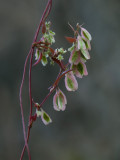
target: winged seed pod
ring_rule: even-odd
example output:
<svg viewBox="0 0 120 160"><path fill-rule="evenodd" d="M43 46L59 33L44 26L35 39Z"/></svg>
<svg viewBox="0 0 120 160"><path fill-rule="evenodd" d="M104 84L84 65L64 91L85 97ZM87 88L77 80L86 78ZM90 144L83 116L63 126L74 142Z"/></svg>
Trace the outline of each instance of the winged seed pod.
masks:
<svg viewBox="0 0 120 160"><path fill-rule="evenodd" d="M41 117L42 120L45 125L47 125L52 122L52 121L49 115L42 109L40 110L36 110L37 117Z"/></svg>
<svg viewBox="0 0 120 160"><path fill-rule="evenodd" d="M50 123L52 123L52 121L49 115L42 109L41 108L42 115L41 113L41 118L44 124L47 125Z"/></svg>
<svg viewBox="0 0 120 160"><path fill-rule="evenodd" d="M91 41L92 39L91 35L85 28L81 27L81 34L84 39Z"/></svg>
<svg viewBox="0 0 120 160"><path fill-rule="evenodd" d="M76 65L73 64L71 67L73 71L73 73L77 76L75 77L82 78L84 74L86 77L88 74L87 69L85 63L81 62L80 62Z"/></svg>
<svg viewBox="0 0 120 160"><path fill-rule="evenodd" d="M74 49L71 53L69 60L69 63L72 64L76 64L77 65L79 63L80 59L80 52L75 50Z"/></svg>
<svg viewBox="0 0 120 160"><path fill-rule="evenodd" d="M67 100L65 95L64 94L60 89L56 89L56 92L53 98L53 106L56 111L61 111L59 110L64 111L66 108Z"/></svg>
<svg viewBox="0 0 120 160"><path fill-rule="evenodd" d="M85 43L79 34L77 37L77 50L84 49L86 49L86 47Z"/></svg>
<svg viewBox="0 0 120 160"><path fill-rule="evenodd" d="M65 86L68 91L74 91L78 89L78 84L76 79L72 71L70 72L65 75Z"/></svg>

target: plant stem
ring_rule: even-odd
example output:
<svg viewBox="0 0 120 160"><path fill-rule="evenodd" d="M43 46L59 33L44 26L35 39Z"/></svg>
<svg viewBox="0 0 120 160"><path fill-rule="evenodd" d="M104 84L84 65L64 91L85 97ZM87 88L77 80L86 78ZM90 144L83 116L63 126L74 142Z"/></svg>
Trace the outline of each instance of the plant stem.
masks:
<svg viewBox="0 0 120 160"><path fill-rule="evenodd" d="M51 86L51 91L48 93L48 95L44 98L44 100L41 102L41 104L40 104L40 109L44 103L46 102L46 100L49 98L50 95L52 94L52 93L57 87L60 80L64 75L73 70L72 69L70 69L63 72L63 74L61 70L60 71L55 82L54 82L54 84L53 84L53 90ZM62 74L61 73L62 73Z"/></svg>
<svg viewBox="0 0 120 160"><path fill-rule="evenodd" d="M31 73L32 65L33 53L31 55L30 61L29 74L29 92L30 104L30 108L29 121L30 123L30 119L32 115L32 99L31 86Z"/></svg>
<svg viewBox="0 0 120 160"><path fill-rule="evenodd" d="M41 103L40 105L40 109L42 106L46 101L52 93L56 88L58 86L55 86L48 94Z"/></svg>
<svg viewBox="0 0 120 160"><path fill-rule="evenodd" d="M27 137L26 139L26 131L25 126L24 115L22 101L22 90L25 77L26 69L26 67L30 54L31 56L29 70L29 89L30 105L30 109L29 122L30 124L30 118L32 115L32 100L31 85L31 76L32 62L34 50L33 46L31 44L31 48L27 56L24 66L24 68L22 80L20 88L20 95L19 93L20 101L21 112L22 120L23 129L25 144L22 151L20 159L21 160L23 159L24 151L25 153L25 148L27 148L27 149L29 160L31 160L30 151L29 152L28 142L30 134L30 126L28 126L28 130ZM38 35L40 30L40 28L44 20L45 17L46 19L49 14L51 10L52 4L52 0L48 0L48 2L44 11L38 27L36 32L35 35L34 39L32 44L36 42L37 40ZM47 16L46 14L47 12Z"/></svg>
<svg viewBox="0 0 120 160"><path fill-rule="evenodd" d="M24 115L23 111L22 98L22 90L25 77L27 63L30 55L31 53L31 49L29 53L27 56L25 61L23 75L21 84L20 89L20 95L19 93L20 101L21 112L22 120L23 129L25 144L26 149L27 147L28 156L29 154L29 159L32 159L30 157L30 153L29 148L27 142L26 133L25 126ZM21 157L20 159L22 160ZM21 156L22 156L22 155L21 154Z"/></svg>

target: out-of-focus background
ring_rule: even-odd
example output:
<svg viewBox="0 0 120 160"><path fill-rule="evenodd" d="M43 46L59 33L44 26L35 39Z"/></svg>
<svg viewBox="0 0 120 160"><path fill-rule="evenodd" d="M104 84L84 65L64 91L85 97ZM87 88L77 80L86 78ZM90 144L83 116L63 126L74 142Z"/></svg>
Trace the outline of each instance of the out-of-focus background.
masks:
<svg viewBox="0 0 120 160"><path fill-rule="evenodd" d="M53 0L53 6L52 11L48 19L52 22L52 30L56 32L56 45L53 47L62 47L67 48L71 45L65 40L64 36L74 36L68 24L68 22L75 27L76 23L83 24L84 22L84 27L90 32L93 38L92 42L91 59L87 62L87 66L89 74L88 76L78 80L79 88L76 92L69 92L65 89L64 82L64 78L60 83L60 87L65 94L68 100L67 109L63 112L57 112L53 110L52 100L54 93L44 105L44 109L51 116L53 123L47 126L42 123L40 118L33 126L29 143L32 159L37 160L62 160L120 160L120 0ZM28 52L41 16L47 1L48 0L0 0L0 160L6 160L10 159L15 160L19 159L24 142L19 102L19 91L25 58ZM49 65L43 68L40 64L32 69L32 90L34 99L40 103L47 93L48 92L47 88L52 84L59 70L58 66L54 67ZM23 100L26 125L28 120L29 110L28 83L28 71L26 75L23 92ZM27 154L25 152L24 160L28 160Z"/></svg>

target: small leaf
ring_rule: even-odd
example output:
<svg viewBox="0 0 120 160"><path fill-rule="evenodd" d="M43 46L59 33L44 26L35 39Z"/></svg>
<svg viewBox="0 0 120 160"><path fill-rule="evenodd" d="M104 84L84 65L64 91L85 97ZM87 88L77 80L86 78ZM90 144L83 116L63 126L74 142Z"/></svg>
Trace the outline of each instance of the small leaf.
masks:
<svg viewBox="0 0 120 160"><path fill-rule="evenodd" d="M55 94L53 98L53 106L56 111L60 111L60 110L64 111L66 107L67 102L66 97L63 92L59 89L57 89Z"/></svg>
<svg viewBox="0 0 120 160"><path fill-rule="evenodd" d="M75 44L73 42L73 44L69 49L68 47L68 51L73 52L71 51L75 50Z"/></svg>
<svg viewBox="0 0 120 160"><path fill-rule="evenodd" d="M35 66L41 61L42 57L42 53L40 53L38 60L32 65Z"/></svg>
<svg viewBox="0 0 120 160"><path fill-rule="evenodd" d="M84 72L84 69L82 63L78 63L77 67L78 73L79 71L82 76Z"/></svg>
<svg viewBox="0 0 120 160"><path fill-rule="evenodd" d="M77 48L78 50L82 49L86 49L86 46L84 42L80 36L81 35L78 35L77 40Z"/></svg>
<svg viewBox="0 0 120 160"><path fill-rule="evenodd" d="M90 34L85 28L81 27L81 33L82 37L90 41L92 40L92 38Z"/></svg>
<svg viewBox="0 0 120 160"><path fill-rule="evenodd" d="M44 111L42 110L44 109L41 109L42 115L41 113L41 118L44 124L47 125L52 122L52 121L48 114Z"/></svg>
<svg viewBox="0 0 120 160"><path fill-rule="evenodd" d="M78 89L78 84L76 79L74 75L73 76L73 72L70 72L66 74L65 77L65 85L67 90L70 91L74 91Z"/></svg>
<svg viewBox="0 0 120 160"><path fill-rule="evenodd" d="M68 42L72 43L76 42L76 39L71 37L65 37Z"/></svg>
<svg viewBox="0 0 120 160"><path fill-rule="evenodd" d="M78 73L77 66L73 64L71 67L73 71L73 72L77 77L82 78L82 75L80 73L79 71Z"/></svg>
<svg viewBox="0 0 120 160"><path fill-rule="evenodd" d="M78 58L78 53L79 52L75 51L72 57L72 63L74 63Z"/></svg>
<svg viewBox="0 0 120 160"><path fill-rule="evenodd" d="M60 92L58 99L58 103L61 109L62 109L63 103L63 97L61 93Z"/></svg>
<svg viewBox="0 0 120 160"><path fill-rule="evenodd" d="M80 62L76 65L72 65L71 67L73 71L73 72L78 78L82 78L84 74L86 77L88 74L87 69L85 63L81 62Z"/></svg>
<svg viewBox="0 0 120 160"><path fill-rule="evenodd" d="M68 77L67 80L67 84L69 88L73 89L74 87L73 81Z"/></svg>
<svg viewBox="0 0 120 160"><path fill-rule="evenodd" d="M86 41L84 38L83 40L85 44L87 49L90 50L91 50L91 45L89 40Z"/></svg>
<svg viewBox="0 0 120 160"><path fill-rule="evenodd" d="M86 46L83 40L79 40L78 43L78 50L82 49L86 49Z"/></svg>
<svg viewBox="0 0 120 160"><path fill-rule="evenodd" d="M69 63L72 63L70 64L75 63L73 64L78 64L78 63L80 60L80 55L79 51L72 51L72 52L69 59Z"/></svg>
<svg viewBox="0 0 120 160"><path fill-rule="evenodd" d="M64 111L66 107L67 102L66 97L62 91L61 90L59 91L58 104L59 106L62 111Z"/></svg>
<svg viewBox="0 0 120 160"><path fill-rule="evenodd" d="M85 58L83 54L81 54L81 61L85 63L87 59Z"/></svg>
<svg viewBox="0 0 120 160"><path fill-rule="evenodd" d="M43 66L46 66L48 62L46 56L42 56L41 63L42 61Z"/></svg>
<svg viewBox="0 0 120 160"><path fill-rule="evenodd" d="M56 111L60 111L60 109L58 105L58 93L57 90L53 98L53 106Z"/></svg>
<svg viewBox="0 0 120 160"><path fill-rule="evenodd" d="M81 49L81 51L83 55L86 59L90 59L90 55L88 51L83 49Z"/></svg>

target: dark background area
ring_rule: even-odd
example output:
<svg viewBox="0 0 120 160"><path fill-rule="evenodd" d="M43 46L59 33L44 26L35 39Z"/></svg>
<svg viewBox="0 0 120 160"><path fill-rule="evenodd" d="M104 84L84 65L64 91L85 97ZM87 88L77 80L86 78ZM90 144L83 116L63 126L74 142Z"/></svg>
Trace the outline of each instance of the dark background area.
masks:
<svg viewBox="0 0 120 160"><path fill-rule="evenodd" d="M93 38L92 42L91 59L87 62L87 66L89 74L88 76L78 80L79 88L76 92L68 92L65 88L63 79L59 86L66 95L68 102L66 110L63 112L58 112L54 111L52 101L54 93L45 104L44 109L51 117L54 122L46 127L39 118L31 130L31 135L29 143L32 159L37 160L88 160L120 160L120 0L53 0L53 6L52 11L48 19L52 22L52 28L56 33L56 43L55 48L63 47L66 48L70 46L65 40L64 36L72 36L73 34L68 25L68 21L74 27L78 21L80 25L84 23L84 26L91 34ZM15 160L19 159L24 142L19 101L19 89L22 77L23 67L25 59L31 45L34 35L47 0L9 0L0 0L0 160L6 160L10 159ZM33 96L36 101L40 102L48 92L47 88L52 84L59 70L58 66L53 67L49 66L43 68L40 64L32 69L32 88ZM23 100L26 125L28 120L29 110L28 83L28 73L27 71L23 92ZM25 154L24 160L28 159L26 152Z"/></svg>

